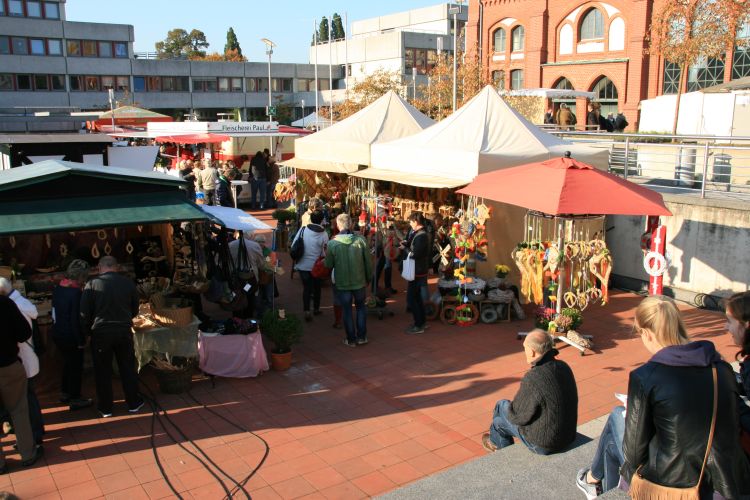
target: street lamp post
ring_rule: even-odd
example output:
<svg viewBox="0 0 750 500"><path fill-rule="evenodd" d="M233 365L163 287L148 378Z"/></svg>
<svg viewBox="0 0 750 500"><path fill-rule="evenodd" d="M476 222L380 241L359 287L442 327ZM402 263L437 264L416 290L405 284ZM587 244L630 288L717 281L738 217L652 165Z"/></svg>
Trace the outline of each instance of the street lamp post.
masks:
<svg viewBox="0 0 750 500"><path fill-rule="evenodd" d="M273 52L273 48L277 45L268 38L262 38L261 40L266 46L266 53L268 56L268 113L269 124L273 121L272 108L272 93L271 89L272 85L271 72L271 61ZM273 137L270 137L270 154L273 155L274 154L273 147Z"/></svg>
<svg viewBox="0 0 750 500"><path fill-rule="evenodd" d="M413 102L416 101L416 84L417 68L413 66L412 71L412 77L413 83L412 81L413 93Z"/></svg>
<svg viewBox="0 0 750 500"><path fill-rule="evenodd" d="M114 105L114 90L110 88L108 91L109 101L111 113L111 119L112 133L116 133L115 126Z"/></svg>
<svg viewBox="0 0 750 500"><path fill-rule="evenodd" d="M302 127L305 128L305 103L304 99L301 100L302 116Z"/></svg>
<svg viewBox="0 0 750 500"><path fill-rule="evenodd" d="M452 101L452 106L453 112L455 112L457 103L457 41L458 35L457 16L461 11L461 5L463 2L459 0L458 6L450 7L448 13L453 15L453 78Z"/></svg>

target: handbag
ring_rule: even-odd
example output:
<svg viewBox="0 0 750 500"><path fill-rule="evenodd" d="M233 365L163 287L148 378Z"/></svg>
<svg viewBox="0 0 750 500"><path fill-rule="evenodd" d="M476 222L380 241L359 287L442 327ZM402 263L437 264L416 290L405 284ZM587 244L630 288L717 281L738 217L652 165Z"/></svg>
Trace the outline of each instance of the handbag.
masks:
<svg viewBox="0 0 750 500"><path fill-rule="evenodd" d="M718 402L718 393L717 370L715 364L712 369L713 385L713 411L706 451L697 484L691 487L685 488L663 486L652 482L642 476L640 472L643 465L639 466L632 478L629 491L629 495L635 500L644 500L648 499L663 500L700 500L700 487L709 455L711 451L715 427Z"/></svg>
<svg viewBox="0 0 750 500"><path fill-rule="evenodd" d="M403 261L402 277L407 281L413 281L415 278L415 266L416 264L411 251Z"/></svg>
<svg viewBox="0 0 750 500"><path fill-rule="evenodd" d="M325 255L326 251L325 246L323 246L321 254L316 260L311 270L311 274L314 278L321 279L326 279L330 278L332 269L325 266Z"/></svg>
<svg viewBox="0 0 750 500"><path fill-rule="evenodd" d="M31 343L28 340L23 342L18 343L18 351L19 349L18 357L21 359L27 378L31 378L35 376L39 373L39 360Z"/></svg>
<svg viewBox="0 0 750 500"><path fill-rule="evenodd" d="M299 231L293 241L290 248L290 256L295 263L304 256L304 232L305 228L303 226Z"/></svg>

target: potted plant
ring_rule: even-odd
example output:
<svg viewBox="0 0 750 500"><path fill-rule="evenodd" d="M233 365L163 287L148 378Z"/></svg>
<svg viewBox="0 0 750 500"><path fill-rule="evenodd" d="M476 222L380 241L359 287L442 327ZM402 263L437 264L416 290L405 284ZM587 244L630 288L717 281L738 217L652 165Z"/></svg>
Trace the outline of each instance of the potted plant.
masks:
<svg viewBox="0 0 750 500"><path fill-rule="evenodd" d="M496 277L501 279L505 278L508 274L510 270L509 266L502 264L497 264L496 263L495 268Z"/></svg>
<svg viewBox="0 0 750 500"><path fill-rule="evenodd" d="M282 249L286 249L288 245L289 235L289 222L295 221L297 216L296 208L292 207L287 209L276 209L272 214L272 216L277 222L276 234L277 248Z"/></svg>
<svg viewBox="0 0 750 500"><path fill-rule="evenodd" d="M562 308L560 315L570 318L570 325L567 330L576 330L581 325L583 321L583 317L581 312L577 309L573 308Z"/></svg>
<svg viewBox="0 0 750 500"><path fill-rule="evenodd" d="M292 346L300 341L303 333L303 324L299 317L291 314L287 314L284 309L266 311L261 320L261 332L271 339L275 347L271 351L272 367L278 371L285 371L291 366Z"/></svg>

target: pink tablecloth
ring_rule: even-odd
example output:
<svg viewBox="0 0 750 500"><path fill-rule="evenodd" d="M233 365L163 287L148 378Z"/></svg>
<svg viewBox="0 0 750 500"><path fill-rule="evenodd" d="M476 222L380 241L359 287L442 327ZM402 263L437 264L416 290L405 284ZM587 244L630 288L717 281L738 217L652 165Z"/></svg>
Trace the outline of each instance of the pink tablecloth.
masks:
<svg viewBox="0 0 750 500"><path fill-rule="evenodd" d="M260 333L256 333L248 335L225 335L209 336L199 335L199 366L202 371L211 375L236 378L254 377L270 369Z"/></svg>

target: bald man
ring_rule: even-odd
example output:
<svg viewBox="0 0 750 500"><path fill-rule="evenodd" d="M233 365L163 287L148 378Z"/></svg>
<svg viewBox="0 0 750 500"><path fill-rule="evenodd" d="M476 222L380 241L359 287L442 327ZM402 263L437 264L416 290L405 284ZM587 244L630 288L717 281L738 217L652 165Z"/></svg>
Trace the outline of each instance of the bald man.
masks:
<svg viewBox="0 0 750 500"><path fill-rule="evenodd" d="M513 438L519 439L534 453L545 455L563 450L572 443L576 436L578 399L576 383L571 369L566 363L555 358L558 352L554 347L552 337L543 330L536 329L528 334L523 344L526 359L531 368L522 379L520 388L513 401L505 400L498 401L495 407L490 432L482 435L482 445L489 453L513 444Z"/></svg>

